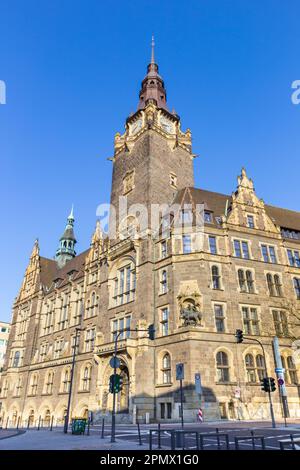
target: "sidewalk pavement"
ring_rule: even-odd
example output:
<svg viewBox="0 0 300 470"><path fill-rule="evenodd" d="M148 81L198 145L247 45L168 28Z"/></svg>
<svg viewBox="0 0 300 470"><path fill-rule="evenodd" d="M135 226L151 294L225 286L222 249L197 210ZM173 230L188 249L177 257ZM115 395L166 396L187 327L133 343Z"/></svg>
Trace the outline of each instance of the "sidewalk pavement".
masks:
<svg viewBox="0 0 300 470"><path fill-rule="evenodd" d="M61 431L37 431L33 430L5 439L0 439L0 450L125 450L144 450L148 448L145 444L143 446L139 446L137 442L118 440L114 443L110 443L110 438L101 439L99 434L95 435L91 434L90 436L84 435L79 435L65 434Z"/></svg>

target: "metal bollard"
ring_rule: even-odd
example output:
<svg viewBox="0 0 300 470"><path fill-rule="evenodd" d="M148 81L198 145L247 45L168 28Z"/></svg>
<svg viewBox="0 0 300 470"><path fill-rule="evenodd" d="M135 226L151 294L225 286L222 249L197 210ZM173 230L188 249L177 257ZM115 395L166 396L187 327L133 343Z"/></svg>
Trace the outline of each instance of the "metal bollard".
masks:
<svg viewBox="0 0 300 470"><path fill-rule="evenodd" d="M295 445L294 438L292 434L290 434L291 442L293 451L294 450L296 450Z"/></svg>
<svg viewBox="0 0 300 470"><path fill-rule="evenodd" d="M27 428L28 429L29 429L30 423L30 417L28 417Z"/></svg>
<svg viewBox="0 0 300 470"><path fill-rule="evenodd" d="M219 451L220 449L220 441L219 430L220 429L216 428L217 440L217 447Z"/></svg>
<svg viewBox="0 0 300 470"><path fill-rule="evenodd" d="M101 435L101 439L104 439L104 431L105 427L104 429L105 423L104 417L102 420L102 428Z"/></svg>
<svg viewBox="0 0 300 470"><path fill-rule="evenodd" d="M255 450L255 445L254 432L252 429L250 433L251 434L252 440L252 449Z"/></svg>
<svg viewBox="0 0 300 470"><path fill-rule="evenodd" d="M175 431L173 430L171 430L171 450L175 450Z"/></svg>
<svg viewBox="0 0 300 470"><path fill-rule="evenodd" d="M152 430L149 430L149 449L151 452L152 448Z"/></svg>
<svg viewBox="0 0 300 470"><path fill-rule="evenodd" d="M54 417L53 414L51 418L50 431L52 431L53 427L53 423Z"/></svg>
<svg viewBox="0 0 300 470"><path fill-rule="evenodd" d="M19 429L20 417L19 415L17 422L17 426L16 429L18 430Z"/></svg>
<svg viewBox="0 0 300 470"><path fill-rule="evenodd" d="M160 423L158 423L158 449L161 449L161 434Z"/></svg>
<svg viewBox="0 0 300 470"><path fill-rule="evenodd" d="M87 436L88 435L89 437L90 433L90 419L88 419Z"/></svg>
<svg viewBox="0 0 300 470"><path fill-rule="evenodd" d="M41 416L39 416L38 427L37 429L39 432L40 428L41 420Z"/></svg>
<svg viewBox="0 0 300 470"><path fill-rule="evenodd" d="M8 427L9 417L7 417L6 424L6 428L5 429L9 428Z"/></svg>
<svg viewBox="0 0 300 470"><path fill-rule="evenodd" d="M140 429L140 424L141 423L137 422L138 433L139 441L139 445L142 445L142 441Z"/></svg>

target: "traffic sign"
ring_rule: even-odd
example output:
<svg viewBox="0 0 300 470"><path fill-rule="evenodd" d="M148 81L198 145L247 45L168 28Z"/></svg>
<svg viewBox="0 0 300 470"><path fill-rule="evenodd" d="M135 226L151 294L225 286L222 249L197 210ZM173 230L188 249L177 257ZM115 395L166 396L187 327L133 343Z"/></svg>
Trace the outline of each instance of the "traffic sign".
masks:
<svg viewBox="0 0 300 470"><path fill-rule="evenodd" d="M284 384L284 380L281 378L279 378L278 381L278 385L282 386Z"/></svg>
<svg viewBox="0 0 300 470"><path fill-rule="evenodd" d="M176 365L176 380L183 380L184 378L184 365L183 363L179 363L177 364Z"/></svg>
<svg viewBox="0 0 300 470"><path fill-rule="evenodd" d="M196 373L195 376L195 389L198 394L202 394L202 390L201 377L200 373Z"/></svg>
<svg viewBox="0 0 300 470"><path fill-rule="evenodd" d="M116 368L116 369L120 367L120 360L117 356L113 356L110 360L110 362L109 363L112 368Z"/></svg>

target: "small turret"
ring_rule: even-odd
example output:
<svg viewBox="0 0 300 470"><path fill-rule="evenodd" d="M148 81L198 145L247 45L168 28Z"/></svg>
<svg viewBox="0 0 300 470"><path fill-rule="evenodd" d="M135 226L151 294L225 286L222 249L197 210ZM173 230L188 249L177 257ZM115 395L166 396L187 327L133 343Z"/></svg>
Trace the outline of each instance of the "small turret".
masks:
<svg viewBox="0 0 300 470"><path fill-rule="evenodd" d="M60 239L60 243L59 247L56 252L55 258L57 262L59 268L63 267L68 261L72 259L76 256L76 252L74 248L77 241L74 234L74 220L75 222L74 216L73 205L71 211L67 219L67 223L63 234Z"/></svg>

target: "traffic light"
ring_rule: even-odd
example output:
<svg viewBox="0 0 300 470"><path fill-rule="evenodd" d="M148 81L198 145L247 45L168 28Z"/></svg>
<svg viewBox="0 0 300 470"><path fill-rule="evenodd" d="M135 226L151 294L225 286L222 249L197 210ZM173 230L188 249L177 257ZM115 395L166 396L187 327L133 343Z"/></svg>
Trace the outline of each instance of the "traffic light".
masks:
<svg viewBox="0 0 300 470"><path fill-rule="evenodd" d="M121 391L123 387L123 378L120 374L119 376L119 391Z"/></svg>
<svg viewBox="0 0 300 470"><path fill-rule="evenodd" d="M271 392L272 392L276 391L276 388L275 379L271 377L269 379L270 384L270 388Z"/></svg>
<svg viewBox="0 0 300 470"><path fill-rule="evenodd" d="M150 340L154 340L155 338L155 328L153 324L151 324L150 326L149 324L148 331L148 336Z"/></svg>
<svg viewBox="0 0 300 470"><path fill-rule="evenodd" d="M115 393L118 393L120 390L120 375L116 374L115 373L114 388Z"/></svg>
<svg viewBox="0 0 300 470"><path fill-rule="evenodd" d="M109 382L109 392L112 393L114 392L114 375L113 373L110 377Z"/></svg>
<svg viewBox="0 0 300 470"><path fill-rule="evenodd" d="M261 381L261 390L266 391L264 392L269 392L270 390L270 384L269 379L270 378L266 377Z"/></svg>
<svg viewBox="0 0 300 470"><path fill-rule="evenodd" d="M243 337L243 331L239 329L237 329L235 334L236 340L237 338L237 343L242 343L244 338Z"/></svg>

